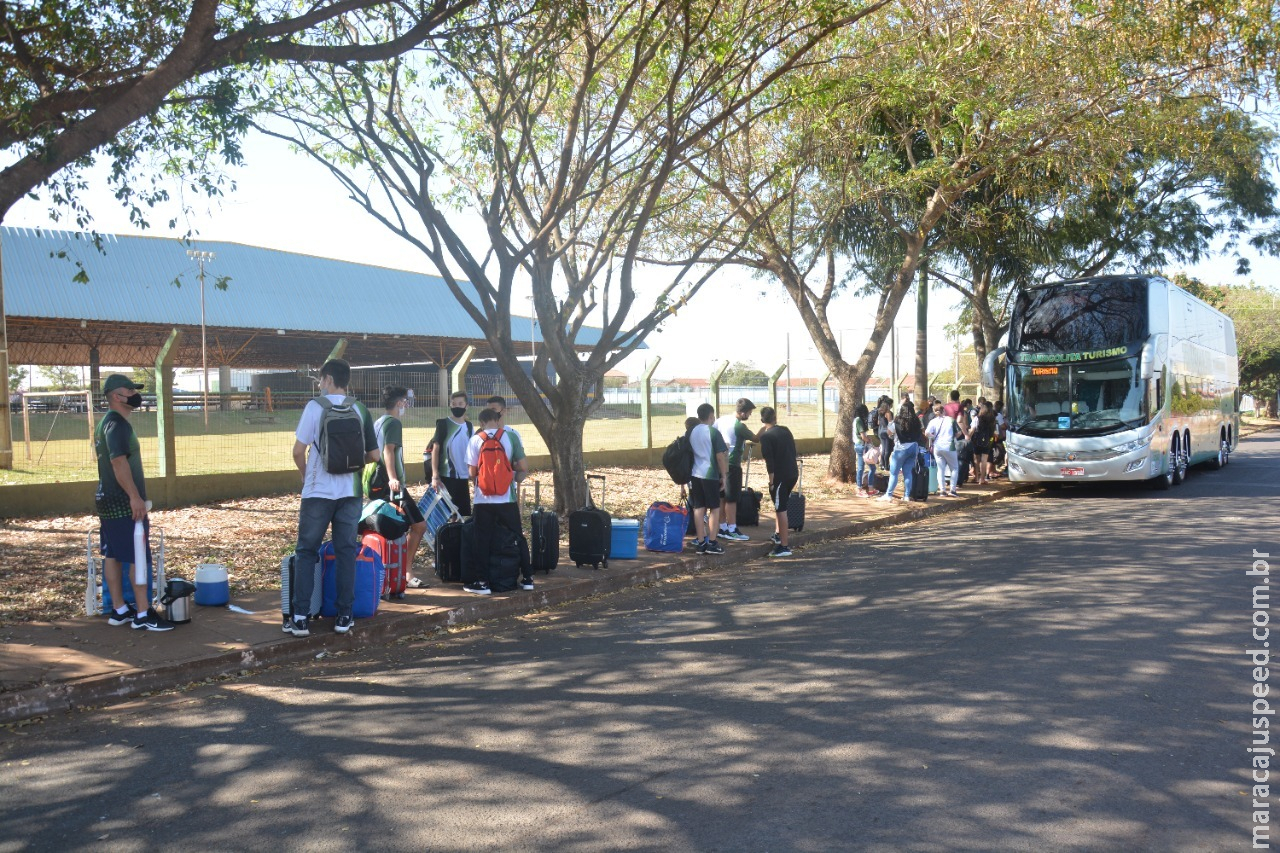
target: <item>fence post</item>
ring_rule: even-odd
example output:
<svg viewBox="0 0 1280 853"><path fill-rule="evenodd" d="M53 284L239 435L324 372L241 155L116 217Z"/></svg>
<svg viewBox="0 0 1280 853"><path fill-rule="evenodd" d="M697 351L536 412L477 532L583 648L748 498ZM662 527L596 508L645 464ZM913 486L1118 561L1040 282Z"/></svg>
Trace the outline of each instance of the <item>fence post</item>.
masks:
<svg viewBox="0 0 1280 853"><path fill-rule="evenodd" d="M661 361L661 356L656 356L653 362L641 377L641 419L643 447L650 450L653 446L651 399L651 379L654 372Z"/></svg>
<svg viewBox="0 0 1280 853"><path fill-rule="evenodd" d="M832 375L829 371L820 378L818 385L819 438L826 438L826 422L825 389L827 384Z"/></svg>
<svg viewBox="0 0 1280 853"><path fill-rule="evenodd" d="M333 359L343 358L348 343L345 338L339 338L329 354L326 360Z"/></svg>
<svg viewBox="0 0 1280 853"><path fill-rule="evenodd" d="M778 406L777 399L777 384L780 377L787 369L787 364L783 363L771 376L768 384L769 394L769 405L776 411Z"/></svg>
<svg viewBox="0 0 1280 853"><path fill-rule="evenodd" d="M728 361L721 361L719 366L713 369L709 378L709 383L710 403L714 407L716 416L719 417L719 388L721 378L726 371L729 365Z"/></svg>
<svg viewBox="0 0 1280 853"><path fill-rule="evenodd" d="M173 328L165 343L160 350L155 362L155 388L157 412L157 431L158 469L161 476L166 482L166 495L172 495L172 486L177 474L176 463L176 433L174 420L173 399L174 380L173 365L181 335L180 329Z"/></svg>
<svg viewBox="0 0 1280 853"><path fill-rule="evenodd" d="M476 351L475 345L468 345L459 356L450 372L451 382L450 393L455 393L460 391L465 393L465 380L469 365Z"/></svg>

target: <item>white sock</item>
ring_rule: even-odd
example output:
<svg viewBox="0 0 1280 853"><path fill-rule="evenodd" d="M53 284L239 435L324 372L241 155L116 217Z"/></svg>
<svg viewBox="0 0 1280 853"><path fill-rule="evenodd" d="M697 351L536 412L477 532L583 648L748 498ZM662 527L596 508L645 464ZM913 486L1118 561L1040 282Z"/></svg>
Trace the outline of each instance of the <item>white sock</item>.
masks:
<svg viewBox="0 0 1280 853"><path fill-rule="evenodd" d="M149 611L147 610L140 610L137 614L137 619L145 619L148 615Z"/></svg>
<svg viewBox="0 0 1280 853"><path fill-rule="evenodd" d="M127 605L123 605L116 608L115 611L116 615L121 616L126 614L129 609Z"/></svg>

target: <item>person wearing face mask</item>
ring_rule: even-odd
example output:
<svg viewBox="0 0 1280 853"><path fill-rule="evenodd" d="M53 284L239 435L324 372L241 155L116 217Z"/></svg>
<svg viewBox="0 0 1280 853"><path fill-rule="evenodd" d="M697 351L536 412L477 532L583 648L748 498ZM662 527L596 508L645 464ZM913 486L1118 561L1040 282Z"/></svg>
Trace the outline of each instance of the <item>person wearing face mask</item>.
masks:
<svg viewBox="0 0 1280 853"><path fill-rule="evenodd" d="M403 457L403 418L407 408L407 391L404 387L387 385L382 390L382 403L386 413L374 422L381 459L367 487L369 499L382 499L396 504L410 523L406 545L405 569L411 567L427 525L417 504L408 490Z"/></svg>
<svg viewBox="0 0 1280 853"><path fill-rule="evenodd" d="M115 607L107 616L108 624L114 626L129 624L135 629L161 632L173 630L174 625L151 611L147 583L136 584L133 572L129 573L137 608L126 605L123 593L125 566L132 566L136 560L149 561L149 554L134 554L134 523L141 520L149 537L149 524L145 485L138 439L129 421L132 412L143 404L142 396L138 393L143 387L122 374L112 374L104 380L102 391L110 409L95 428L94 443L100 481L95 496L95 507L100 523L100 551L103 557L103 575Z"/></svg>
<svg viewBox="0 0 1280 853"><path fill-rule="evenodd" d="M472 514L470 483L467 471L467 448L474 431L472 423L466 419L468 399L465 392L459 391L450 396L450 417L437 419L435 433L429 446L432 476L431 487L435 490L445 489L460 514L465 517Z"/></svg>

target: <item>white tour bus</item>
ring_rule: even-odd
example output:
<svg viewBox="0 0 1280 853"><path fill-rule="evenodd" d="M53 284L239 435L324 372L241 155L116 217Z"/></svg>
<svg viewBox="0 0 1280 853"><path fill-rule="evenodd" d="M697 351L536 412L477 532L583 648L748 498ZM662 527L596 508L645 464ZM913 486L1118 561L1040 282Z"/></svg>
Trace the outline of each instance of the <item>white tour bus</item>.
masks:
<svg viewBox="0 0 1280 853"><path fill-rule="evenodd" d="M1013 481L1068 482L1111 480L1150 480L1160 489L1181 483L1190 465L1203 462L1222 468L1237 445L1239 424L1238 364L1233 320L1165 279L1154 276L1109 276L1051 283L1018 292L1006 345L990 353L983 365L983 384L993 388L997 364L1006 371L1008 477Z"/></svg>

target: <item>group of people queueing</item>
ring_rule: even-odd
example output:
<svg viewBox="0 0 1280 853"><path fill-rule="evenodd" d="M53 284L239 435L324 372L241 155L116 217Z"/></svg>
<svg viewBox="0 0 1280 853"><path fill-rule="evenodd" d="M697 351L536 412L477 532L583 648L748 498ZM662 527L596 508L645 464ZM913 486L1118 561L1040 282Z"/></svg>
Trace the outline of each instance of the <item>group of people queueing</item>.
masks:
<svg viewBox="0 0 1280 853"><path fill-rule="evenodd" d="M917 459L922 453L931 454L938 469L937 495L941 497L959 497L958 489L968 481L972 471L974 485L983 485L999 477L998 463L1002 461L1005 421L1001 402L992 403L981 396L976 406L971 399L961 399L959 390L952 390L946 404L930 396L919 414L913 401L905 393L896 415L892 411L892 398L881 396L873 412L861 403L855 410L852 432L856 461L857 495L887 501L898 500L894 493L900 477L904 484L903 498L911 502ZM884 467L887 462L889 473L883 493L875 487L877 466Z"/></svg>

